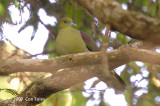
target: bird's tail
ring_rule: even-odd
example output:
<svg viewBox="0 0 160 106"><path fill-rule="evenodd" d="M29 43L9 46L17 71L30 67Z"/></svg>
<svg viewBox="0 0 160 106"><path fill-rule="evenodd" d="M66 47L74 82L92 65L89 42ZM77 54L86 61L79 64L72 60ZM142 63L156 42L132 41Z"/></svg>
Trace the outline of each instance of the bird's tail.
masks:
<svg viewBox="0 0 160 106"><path fill-rule="evenodd" d="M111 76L108 78L103 75L98 76L99 79L107 84L107 86L113 88L117 91L120 92L118 91L123 92L124 92L126 87L126 84L120 76L113 70L111 72Z"/></svg>

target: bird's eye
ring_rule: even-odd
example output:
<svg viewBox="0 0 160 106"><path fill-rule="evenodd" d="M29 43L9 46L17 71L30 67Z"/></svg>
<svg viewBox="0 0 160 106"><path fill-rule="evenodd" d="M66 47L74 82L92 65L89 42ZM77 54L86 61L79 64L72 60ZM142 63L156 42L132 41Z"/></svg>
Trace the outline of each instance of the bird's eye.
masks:
<svg viewBox="0 0 160 106"><path fill-rule="evenodd" d="M67 23L66 19L65 21L64 19L64 23Z"/></svg>

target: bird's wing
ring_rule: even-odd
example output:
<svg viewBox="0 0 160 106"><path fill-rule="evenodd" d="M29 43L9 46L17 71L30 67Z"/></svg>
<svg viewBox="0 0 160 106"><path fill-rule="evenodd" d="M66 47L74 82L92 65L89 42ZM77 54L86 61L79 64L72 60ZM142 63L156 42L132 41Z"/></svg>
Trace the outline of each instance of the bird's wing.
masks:
<svg viewBox="0 0 160 106"><path fill-rule="evenodd" d="M100 51L100 49L96 44L96 43L89 35L84 32L80 32L82 37L85 42L88 49L88 50L93 51Z"/></svg>

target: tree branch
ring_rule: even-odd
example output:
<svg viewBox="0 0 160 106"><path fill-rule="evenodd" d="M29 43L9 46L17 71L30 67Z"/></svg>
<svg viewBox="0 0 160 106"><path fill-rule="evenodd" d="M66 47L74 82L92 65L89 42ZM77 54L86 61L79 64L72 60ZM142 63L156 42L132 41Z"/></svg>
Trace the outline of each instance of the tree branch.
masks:
<svg viewBox="0 0 160 106"><path fill-rule="evenodd" d="M96 65L91 68L87 66L85 67L77 67L70 69L65 69L62 71L60 71L49 77L42 79L42 78L40 79L35 83L28 89L20 95L16 97L9 100L7 100L0 102L0 106L8 105L8 104L21 106L21 105L25 106L29 106L38 104L42 102L48 97L52 94L57 92L68 88L73 86L74 85L84 81L97 75L94 73L99 72L94 70L99 70L100 66L101 65ZM21 101L15 98L22 98L22 101ZM35 98L39 98L39 100L37 99Z"/></svg>
<svg viewBox="0 0 160 106"><path fill-rule="evenodd" d="M156 44L160 44L160 20L146 16L143 15L139 13L131 11L123 10L120 4L114 0L76 0L79 4L85 8L100 20L102 23L111 25L112 29L116 30L133 38L135 38L141 40L148 41L152 42Z"/></svg>
<svg viewBox="0 0 160 106"><path fill-rule="evenodd" d="M2 61L0 64L0 68L2 74L4 74L6 70L9 74L10 73L22 71L39 72L49 72L53 73L53 75L49 77L42 79L41 79L36 82L28 89L16 98L20 97L23 98L23 101L16 100L15 98L8 100L0 102L0 105L12 104L17 105L29 106L31 105L40 103L52 94L57 92L68 88L73 86L74 85L82 82L90 78L100 75L102 70L103 70L101 64L101 52L90 52L88 53L84 53L69 55L58 57L52 59L44 60L37 59L37 60L28 59L20 60L16 60L14 63L14 60L7 60L7 61L3 63ZM108 55L109 65L110 69L113 69L130 61L140 61L147 62L155 64L160 64L160 57L159 53L153 51L135 48L127 47L127 46L122 48L108 52L105 54ZM120 86L112 85L117 89L121 89L121 87ZM27 102L28 98L33 98L33 100L28 101ZM41 98L40 100L34 99L36 98Z"/></svg>
<svg viewBox="0 0 160 106"><path fill-rule="evenodd" d="M67 55L54 58L50 59L23 59L0 61L0 75L5 75L18 72L44 72L55 73L60 69L68 68L81 67L96 65L100 65L101 63L101 52L89 52L87 53L83 53ZM108 58L110 70L111 70L119 66L127 63L131 61L138 61L147 62L155 64L160 64L160 57L159 53L153 51L135 48L128 47L124 47L119 49L107 52L106 55L108 55Z"/></svg>

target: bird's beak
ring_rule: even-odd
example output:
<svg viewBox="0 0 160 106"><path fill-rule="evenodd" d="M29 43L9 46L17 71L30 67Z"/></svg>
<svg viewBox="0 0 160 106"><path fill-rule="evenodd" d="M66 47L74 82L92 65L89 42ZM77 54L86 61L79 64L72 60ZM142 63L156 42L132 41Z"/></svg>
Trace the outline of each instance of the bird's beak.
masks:
<svg viewBox="0 0 160 106"><path fill-rule="evenodd" d="M72 22L71 21L70 26L74 26L76 27L78 26L74 23Z"/></svg>

